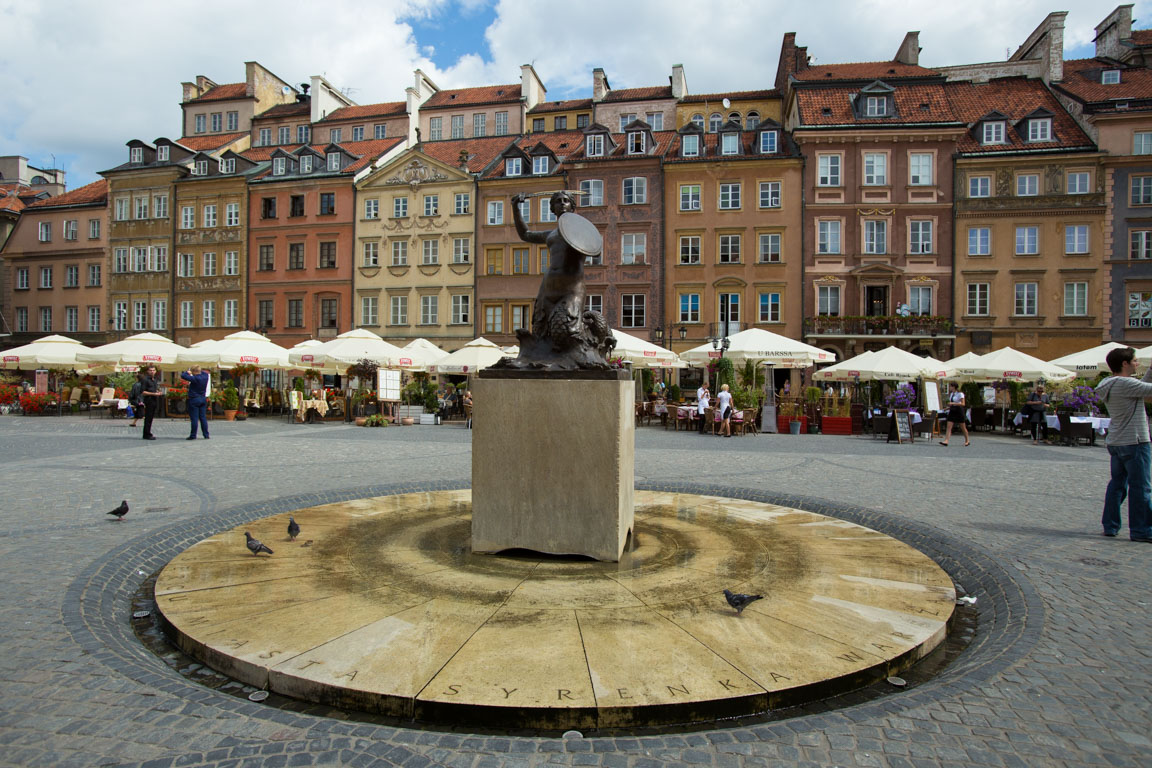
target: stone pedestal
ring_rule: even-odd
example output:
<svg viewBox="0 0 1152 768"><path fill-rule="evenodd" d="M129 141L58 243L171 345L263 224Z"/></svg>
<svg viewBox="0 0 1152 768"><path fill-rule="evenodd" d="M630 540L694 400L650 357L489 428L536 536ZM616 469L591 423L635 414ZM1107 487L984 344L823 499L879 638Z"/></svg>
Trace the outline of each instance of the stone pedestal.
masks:
<svg viewBox="0 0 1152 768"><path fill-rule="evenodd" d="M634 452L634 388L631 380L605 380L481 378L474 381L472 551L489 554L512 548L523 548L543 553L585 555L603 561L619 561L633 524Z"/></svg>

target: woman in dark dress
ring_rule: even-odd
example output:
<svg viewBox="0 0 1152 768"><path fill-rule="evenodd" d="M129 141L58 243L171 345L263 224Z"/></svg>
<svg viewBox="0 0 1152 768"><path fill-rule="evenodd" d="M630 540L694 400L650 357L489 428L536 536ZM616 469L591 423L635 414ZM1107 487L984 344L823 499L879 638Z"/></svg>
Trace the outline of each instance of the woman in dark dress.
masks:
<svg viewBox="0 0 1152 768"><path fill-rule="evenodd" d="M1029 411L1028 415L1031 435L1033 439L1033 445L1038 445L1038 438L1047 441L1047 430L1046 413L1050 399L1045 393L1043 384L1038 384L1026 401Z"/></svg>
<svg viewBox="0 0 1152 768"><path fill-rule="evenodd" d="M939 443L944 446L948 445L955 424L959 424L965 439L965 446L971 445L966 424L966 405L964 393L960 392L956 382L949 382L948 400L949 404L945 439Z"/></svg>

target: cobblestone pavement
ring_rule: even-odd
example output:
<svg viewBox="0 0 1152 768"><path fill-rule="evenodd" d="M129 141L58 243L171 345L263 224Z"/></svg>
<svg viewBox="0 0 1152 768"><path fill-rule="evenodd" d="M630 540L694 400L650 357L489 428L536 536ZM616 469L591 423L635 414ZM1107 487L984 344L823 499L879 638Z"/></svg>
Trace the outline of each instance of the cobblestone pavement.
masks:
<svg viewBox="0 0 1152 768"><path fill-rule="evenodd" d="M299 426L271 420L212 424L212 441L185 442L186 424L157 422L157 441L144 443L123 421L0 416L0 579L0 765L41 766L448 766L467 768L587 765L627 768L663 765L744 766L1139 766L1152 764L1152 667L1148 652L1152 546L1101 536L1098 519L1109 466L1103 447L1033 446L1023 439L975 435L972 446L890 445L866 437L756 436L726 440L644 426L637 433L637 484L652 488L678 488L779 501L861 522L901 538L935 557L977 601L979 629L971 646L936 678L884 696L847 698L837 710L818 706L774 720L678 732L587 734L582 738L412 728L267 706L202 685L172 669L137 640L130 625L131 598L150 573L192 541L255 516L313 504L403 490L468 486L472 433L458 426L369 429L330 424ZM104 515L125 497L133 510L121 524Z"/></svg>

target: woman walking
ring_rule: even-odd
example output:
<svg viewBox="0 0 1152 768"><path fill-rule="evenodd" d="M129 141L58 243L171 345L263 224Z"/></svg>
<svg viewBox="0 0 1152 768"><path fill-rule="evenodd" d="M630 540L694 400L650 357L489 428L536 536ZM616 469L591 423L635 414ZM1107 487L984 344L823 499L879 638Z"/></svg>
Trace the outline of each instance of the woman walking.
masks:
<svg viewBox="0 0 1152 768"><path fill-rule="evenodd" d="M732 412L732 396L729 390L729 384L723 384L717 398L718 403L717 407L721 416L722 424L721 428L724 436L731 437L731 426L730 419Z"/></svg>
<svg viewBox="0 0 1152 768"><path fill-rule="evenodd" d="M959 391L958 384L950 381L948 397L949 406L947 418L947 426L945 438L939 445L948 446L954 425L959 424L965 439L965 446L971 445L966 424L966 403L964 394Z"/></svg>

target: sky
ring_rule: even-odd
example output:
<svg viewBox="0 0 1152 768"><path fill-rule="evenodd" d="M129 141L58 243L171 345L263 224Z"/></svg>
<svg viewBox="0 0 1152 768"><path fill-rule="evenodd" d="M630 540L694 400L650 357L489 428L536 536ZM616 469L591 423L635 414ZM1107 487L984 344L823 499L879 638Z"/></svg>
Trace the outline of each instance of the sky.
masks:
<svg viewBox="0 0 1152 768"><path fill-rule="evenodd" d="M23 155L35 166L64 168L70 190L100 178L97 173L123 162L127 140L179 136L181 83L203 75L220 84L243 81L245 61L256 60L286 81L298 84L319 73L359 104L401 100L419 67L441 88L518 83L520 64L532 63L552 100L591 97L592 69L602 66L613 88L666 85L674 64L684 65L689 93L706 93L772 88L783 33L793 30L816 64L892 59L907 30L920 31L921 65L934 66L1004 60L1052 10L1066 10L1065 58L1092 57L1094 28L1117 5L1083 0L1066 0L1056 5L1036 0L969 0L963 3L930 4L914 0L817 0L804 3L775 0L727 0L722 5L683 0L325 0L324 4L284 0L273 5L218 0L180 1L0 0L0 82L4 83L0 114L0 155ZM1133 9L1135 29L1152 27L1151 0L1140 0Z"/></svg>

